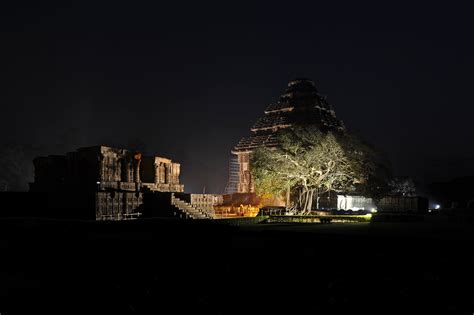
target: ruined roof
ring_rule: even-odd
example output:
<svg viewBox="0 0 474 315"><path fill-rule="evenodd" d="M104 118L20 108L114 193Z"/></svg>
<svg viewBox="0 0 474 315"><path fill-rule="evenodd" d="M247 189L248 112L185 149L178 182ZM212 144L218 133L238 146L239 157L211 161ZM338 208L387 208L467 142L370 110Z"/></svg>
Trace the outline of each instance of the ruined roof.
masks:
<svg viewBox="0 0 474 315"><path fill-rule="evenodd" d="M244 137L240 140L236 147L240 151L250 150L259 146L265 145L265 146L269 147L273 147L278 145L278 138L277 138L275 133L271 132L270 133L264 134L255 134L250 136Z"/></svg>
<svg viewBox="0 0 474 315"><path fill-rule="evenodd" d="M284 112L273 112L271 113L265 114L265 115L258 119L258 120L251 129L251 131L255 131L268 129L281 128L285 128L291 125L291 124L288 118L288 115L285 115Z"/></svg>
<svg viewBox="0 0 474 315"><path fill-rule="evenodd" d="M338 130L342 131L345 129L343 123L337 118L333 109L324 96L320 95L313 81L306 79L296 79L290 81L287 87L280 97L278 101L270 104L264 111L264 115L260 117L250 130L250 135L243 137L235 147L233 152L250 151L259 146L274 146L278 145L278 140L276 134L279 130L292 126L303 125L314 125L323 130Z"/></svg>

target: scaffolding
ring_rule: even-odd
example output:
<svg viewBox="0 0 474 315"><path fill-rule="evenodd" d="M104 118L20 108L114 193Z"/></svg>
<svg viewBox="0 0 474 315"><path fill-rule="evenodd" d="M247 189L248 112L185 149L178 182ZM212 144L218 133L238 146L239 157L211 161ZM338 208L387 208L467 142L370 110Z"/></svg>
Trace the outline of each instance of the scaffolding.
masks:
<svg viewBox="0 0 474 315"><path fill-rule="evenodd" d="M235 193L239 190L237 189L240 179L239 175L240 171L240 166L239 164L237 155L232 154L230 157L229 162L229 175L227 184L224 191L225 194L230 194Z"/></svg>

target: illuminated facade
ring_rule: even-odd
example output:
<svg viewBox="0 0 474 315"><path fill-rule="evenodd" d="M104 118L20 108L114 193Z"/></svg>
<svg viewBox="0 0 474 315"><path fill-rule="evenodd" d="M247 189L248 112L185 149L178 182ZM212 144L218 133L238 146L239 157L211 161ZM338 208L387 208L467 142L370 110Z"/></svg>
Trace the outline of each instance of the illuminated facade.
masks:
<svg viewBox="0 0 474 315"><path fill-rule="evenodd" d="M343 122L337 118L334 111L331 106L322 95L320 95L313 82L306 79L297 79L289 82L288 86L277 102L271 104L265 109L264 114L250 129L250 135L243 137L231 152L229 171L229 180L225 190L226 193L250 193L254 192L254 187L250 171L250 154L256 148L261 146L272 147L278 146L278 132L283 129L293 126L314 125L323 130L337 130L343 132L345 129Z"/></svg>
<svg viewBox="0 0 474 315"><path fill-rule="evenodd" d="M143 204L143 192L160 192L179 193L184 191L184 186L179 182L180 170L180 164L165 158L156 156L144 157L141 153L124 149L120 149L103 146L95 146L80 149L63 155L53 155L34 159L35 173L34 183L30 183L30 192L52 192L60 194L75 192L80 192L79 196L95 196L96 219L101 220L105 219L116 220L136 217L140 215L138 208Z"/></svg>
<svg viewBox="0 0 474 315"><path fill-rule="evenodd" d="M144 157L138 152L104 146L95 146L93 147L82 148L64 155L54 155L35 158L33 162L35 167L35 181L30 185L31 191L59 191L71 188L84 190L103 191L111 190L135 192L144 189L151 191L184 192L184 186L179 183L180 164L165 158L155 156L151 157Z"/></svg>

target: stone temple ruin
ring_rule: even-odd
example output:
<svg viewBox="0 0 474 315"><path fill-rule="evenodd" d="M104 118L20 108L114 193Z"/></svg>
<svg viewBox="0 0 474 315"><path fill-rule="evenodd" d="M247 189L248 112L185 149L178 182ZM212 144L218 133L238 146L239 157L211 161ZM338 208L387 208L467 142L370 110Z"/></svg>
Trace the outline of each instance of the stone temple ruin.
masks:
<svg viewBox="0 0 474 315"><path fill-rule="evenodd" d="M140 152L103 146L97 146L82 148L64 155L52 155L45 157L39 157L34 160L35 173L34 182L30 184L29 203L12 195L12 203L24 202L24 209L33 209L40 205L47 210L45 216L57 218L76 218L102 220L123 220L141 217L175 217L189 219L209 219L239 216L255 216L262 206L280 207L285 206L285 201L277 196L262 198L256 196L251 176L250 153L259 146L278 147L278 131L292 126L313 125L324 131L346 132L343 122L337 118L332 107L318 91L312 81L305 79L297 79L289 82L288 86L277 102L268 105L262 117L251 127L249 135L243 137L231 152L228 183L224 194L196 194L184 193L184 186L180 182L180 164L161 156L143 156ZM373 207L370 200L361 196L338 195L334 193L320 199L320 209L332 209L353 210ZM37 212L27 214L36 216Z"/></svg>
<svg viewBox="0 0 474 315"><path fill-rule="evenodd" d="M102 191L115 190L134 192L144 189L150 191L183 192L185 187L179 183L180 163L175 163L168 159L160 157L142 157L141 153L123 149L119 149L103 146L80 148L74 152L70 152L65 155L53 155L34 159L35 173L34 183L30 185L31 191L62 191L66 189L89 189Z"/></svg>
<svg viewBox="0 0 474 315"><path fill-rule="evenodd" d="M234 148L231 152L229 171L229 179L225 191L227 193L250 193L254 192L254 187L252 181L249 162L250 158L250 153L256 148L260 146L274 147L278 145L277 135L279 130L298 125L314 125L323 130L337 130L343 132L345 129L343 122L337 118L333 109L324 96L322 96L316 88L313 81L306 79L297 79L289 82L286 90L280 97L278 101L267 106L264 113L250 129L250 135L243 137Z"/></svg>
<svg viewBox="0 0 474 315"><path fill-rule="evenodd" d="M175 216L187 218L212 218L212 206L214 199L212 195L184 194L184 186L179 182L180 170L180 164L166 158L155 156L144 156L139 152L102 146L96 146L79 149L64 155L53 155L45 157L39 157L34 160L35 174L34 183L30 183L30 192L49 193L48 206L60 207L69 205L60 196L72 196L78 206L89 208L93 205L95 209L95 220L116 220L136 218L144 214L147 199L151 205L158 202L160 208L163 212L156 215L163 216Z"/></svg>
<svg viewBox="0 0 474 315"><path fill-rule="evenodd" d="M240 196L216 194L204 194L184 193L184 185L180 183L180 164L161 156L143 156L140 152L104 146L94 146L79 149L64 155L53 155L35 158L33 162L35 169L34 183L30 183L30 192L27 198L20 199L13 195L11 201L17 208L30 209L42 208L37 212L28 212L27 216L36 216L52 218L91 219L100 220L124 220L142 217L175 217L185 219L210 219L239 216L255 216L259 209L253 205L257 203L255 196Z"/></svg>
<svg viewBox="0 0 474 315"><path fill-rule="evenodd" d="M343 122L337 118L334 110L325 97L320 94L313 81L306 79L296 79L290 81L286 89L277 102L268 105L263 114L251 128L249 135L243 137L232 150L229 166L229 176L227 185L224 193L231 194L249 195L255 192L251 174L250 155L259 146L273 147L278 146L278 133L282 130L294 126L312 125L323 131L331 131L345 134L346 130ZM319 204L321 210L337 209L342 210L369 210L376 207L371 199L355 195L342 195L334 192L322 195ZM427 209L427 203L417 198L387 198L382 199L380 203L383 208L390 211L404 211L404 209ZM284 206L286 202L279 198L260 202L260 205L277 206Z"/></svg>

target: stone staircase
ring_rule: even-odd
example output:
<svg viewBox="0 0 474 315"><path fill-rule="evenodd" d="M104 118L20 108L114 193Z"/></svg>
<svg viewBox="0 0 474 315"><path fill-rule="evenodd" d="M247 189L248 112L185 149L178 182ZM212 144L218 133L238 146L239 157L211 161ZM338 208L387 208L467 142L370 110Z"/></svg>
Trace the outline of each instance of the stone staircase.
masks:
<svg viewBox="0 0 474 315"><path fill-rule="evenodd" d="M180 210L180 213L176 213L174 214L180 217L180 218L189 219L213 219L213 216L205 210L197 207L183 200L178 198L172 192L171 197L171 204L176 208Z"/></svg>

